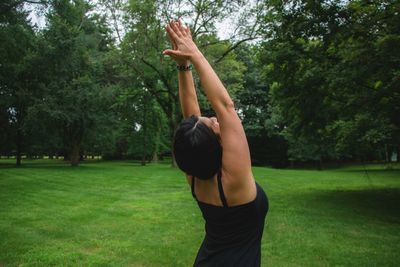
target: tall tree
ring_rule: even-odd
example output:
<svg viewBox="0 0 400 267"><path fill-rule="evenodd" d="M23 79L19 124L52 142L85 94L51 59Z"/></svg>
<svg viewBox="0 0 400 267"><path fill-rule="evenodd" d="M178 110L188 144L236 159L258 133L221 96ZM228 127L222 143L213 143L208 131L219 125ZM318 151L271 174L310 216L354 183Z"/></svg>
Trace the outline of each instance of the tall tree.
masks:
<svg viewBox="0 0 400 267"><path fill-rule="evenodd" d="M21 157L24 149L28 143L26 131L26 126L27 110L32 104L33 95L38 85L36 81L33 60L36 49L36 35L28 20L28 14L22 7L22 2L12 1L6 1L1 3L0 24L0 94L2 99L0 103L1 128L4 130L1 142L5 146L6 153L11 153L10 149L15 149L17 167L21 164ZM14 143L15 147L13 148L6 144Z"/></svg>
<svg viewBox="0 0 400 267"><path fill-rule="evenodd" d="M65 149L66 157L70 159L72 166L78 166L83 142L90 129L95 129L96 125L102 121L104 110L100 110L99 100L103 81L101 77L103 72L101 61L102 54L108 51L110 39L102 18L90 12L92 7L83 0L70 1L64 0L57 0L52 2L47 16L48 26L43 33L41 54L45 68L43 72L47 78L45 81L46 89L44 101L41 101L42 111L46 111L53 125L62 131L62 136Z"/></svg>
<svg viewBox="0 0 400 267"><path fill-rule="evenodd" d="M399 41L398 17L396 11L400 5L394 1L305 1L268 2L268 8L265 17L265 40L260 58L264 65L264 77L270 88L276 110L280 112L284 129L282 133L289 142L289 155L294 160L312 160L320 162L324 159L330 159L352 157L360 158L364 155L373 153L390 143L398 145L398 115L398 78L397 70L399 56L397 52L389 52Z"/></svg>
<svg viewBox="0 0 400 267"><path fill-rule="evenodd" d="M236 29L236 35L230 38L231 42L219 40L218 38L200 38L205 35L215 35L217 22L240 10L243 5L242 1L206 1L202 0L185 3L178 1L155 0L151 1L130 1L127 7L125 25L127 31L121 46L124 56L125 62L141 81L144 87L158 103L166 115L171 134L175 129L181 119L179 105L176 75L172 61L161 54L165 48L170 46L167 40L164 27L167 21L180 17L185 19L192 30L194 37L201 46L206 47L221 44L218 48L225 48L212 50L218 51L218 55L213 55L215 62L220 62L244 41L256 38L259 24L256 20L251 26L245 23L246 16L242 13L242 19ZM201 40L208 41L201 44Z"/></svg>

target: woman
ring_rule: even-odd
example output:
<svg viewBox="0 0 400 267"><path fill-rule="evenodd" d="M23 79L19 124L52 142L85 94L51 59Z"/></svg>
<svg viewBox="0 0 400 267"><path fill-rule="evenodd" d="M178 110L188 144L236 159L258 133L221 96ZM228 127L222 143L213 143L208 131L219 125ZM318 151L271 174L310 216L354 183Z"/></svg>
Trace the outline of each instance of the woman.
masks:
<svg viewBox="0 0 400 267"><path fill-rule="evenodd" d="M179 73L179 96L184 119L175 133L174 146L174 154L179 168L186 173L188 183L191 185L192 193L197 202L205 220L206 235L196 257L194 266L260 266L261 244L265 218L268 208L267 198L262 188L255 181L252 173L250 154L244 130L240 120L234 108L233 102L224 86L206 59L193 42L189 28L184 27L180 21L168 23L166 29L172 44L172 49L165 50L162 54L170 56L177 62ZM208 100L216 113L217 117L209 118L201 116L193 80L190 63L196 69Z"/></svg>

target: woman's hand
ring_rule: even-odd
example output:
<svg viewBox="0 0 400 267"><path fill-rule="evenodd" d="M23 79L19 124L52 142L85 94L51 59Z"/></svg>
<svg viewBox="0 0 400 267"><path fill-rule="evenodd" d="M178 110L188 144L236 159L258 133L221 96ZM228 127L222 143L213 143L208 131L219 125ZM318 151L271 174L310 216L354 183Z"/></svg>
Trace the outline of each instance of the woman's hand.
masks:
<svg viewBox="0 0 400 267"><path fill-rule="evenodd" d="M171 21L166 27L167 33L172 45L172 49L163 50L163 54L170 56L176 61L178 65L188 65L193 57L200 52L196 45L193 41L189 27L184 27L179 19L179 22Z"/></svg>

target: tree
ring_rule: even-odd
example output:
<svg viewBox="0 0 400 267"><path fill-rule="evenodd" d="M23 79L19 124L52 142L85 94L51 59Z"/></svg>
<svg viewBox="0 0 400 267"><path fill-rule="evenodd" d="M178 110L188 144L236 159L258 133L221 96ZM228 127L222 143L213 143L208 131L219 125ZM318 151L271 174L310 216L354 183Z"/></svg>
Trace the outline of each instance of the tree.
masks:
<svg viewBox="0 0 400 267"><path fill-rule="evenodd" d="M246 40L254 39L257 35L258 23L256 22L250 26L246 24L244 19L239 22L236 31L236 39L232 37L230 42L220 40L216 38L202 38L206 35L210 36L215 35L215 23L237 11L244 4L240 1L190 1L186 4L178 1L130 1L126 8L126 18L125 25L127 32L121 44L123 56L127 65L141 82L143 86L157 102L165 114L168 120L169 132L173 133L181 119L179 104L175 67L170 59L164 57L161 52L170 46L166 38L164 25L172 18L185 17L192 30L193 36L203 48L214 45L220 45L213 51L219 51L217 55L213 55L215 62L221 62L237 47ZM200 41L207 39L207 43ZM242 18L246 17L243 11ZM226 80L231 79L226 76Z"/></svg>
<svg viewBox="0 0 400 267"><path fill-rule="evenodd" d="M44 30L41 45L41 57L43 61L43 81L45 85L42 101L38 101L37 108L46 113L52 126L60 130L65 150L65 156L70 159L72 166L78 166L81 155L82 145L86 135L90 134L90 129L96 130L96 126L102 123L106 123L103 105L99 104L101 91L104 81L101 77L103 73L101 57L110 48L110 40L107 29L101 17L90 12L91 6L82 0L72 2L64 0L52 1L48 15L48 27Z"/></svg>
<svg viewBox="0 0 400 267"><path fill-rule="evenodd" d="M390 1L354 1L346 3L339 1L301 1L273 2L267 3L268 7L265 17L263 52L259 58L264 64L264 79L270 86L273 108L281 114L283 129L281 133L288 141L290 159L303 161L312 160L320 163L325 159L359 158L363 155L369 154L382 148L385 143L398 144L398 114L398 98L397 73L399 56L397 52L390 53L388 49L398 43L398 19L395 13L400 4Z"/></svg>
<svg viewBox="0 0 400 267"><path fill-rule="evenodd" d="M268 84L263 83L262 72L263 65L259 60L260 49L258 45L251 45L245 44L235 50L238 60L246 66L246 70L244 76L243 90L239 91L237 97L238 101L236 105L240 115L247 137L252 158L252 163L256 165L271 165L274 167L283 167L287 165L287 141L279 134L282 129L280 113L276 110L272 110L272 106L276 109L272 104Z"/></svg>
<svg viewBox="0 0 400 267"><path fill-rule="evenodd" d="M33 61L36 49L36 36L27 18L27 13L21 8L21 2L11 1L7 1L1 4L3 8L0 14L0 63L0 94L2 99L0 103L1 128L4 130L1 142L4 147L3 153L10 155L11 151L15 149L16 161L17 166L21 165L21 160L22 154L28 143L26 131L27 115L27 110L32 104L32 99L37 87ZM9 145L14 143L14 146Z"/></svg>

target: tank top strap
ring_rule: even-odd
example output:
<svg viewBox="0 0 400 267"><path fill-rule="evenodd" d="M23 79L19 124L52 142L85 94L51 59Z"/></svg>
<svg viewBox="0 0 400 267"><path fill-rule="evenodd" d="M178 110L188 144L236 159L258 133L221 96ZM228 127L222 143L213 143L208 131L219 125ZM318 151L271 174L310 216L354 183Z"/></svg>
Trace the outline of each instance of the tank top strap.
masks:
<svg viewBox="0 0 400 267"><path fill-rule="evenodd" d="M222 179L221 181L222 175L221 171L219 171L218 174L217 179L218 183L218 187L220 198L224 207L228 207L228 206L225 195L223 190L222 183Z"/></svg>
<svg viewBox="0 0 400 267"><path fill-rule="evenodd" d="M195 198L197 201L197 198L195 194L195 178L196 177L192 176L191 183L191 190L193 198Z"/></svg>

